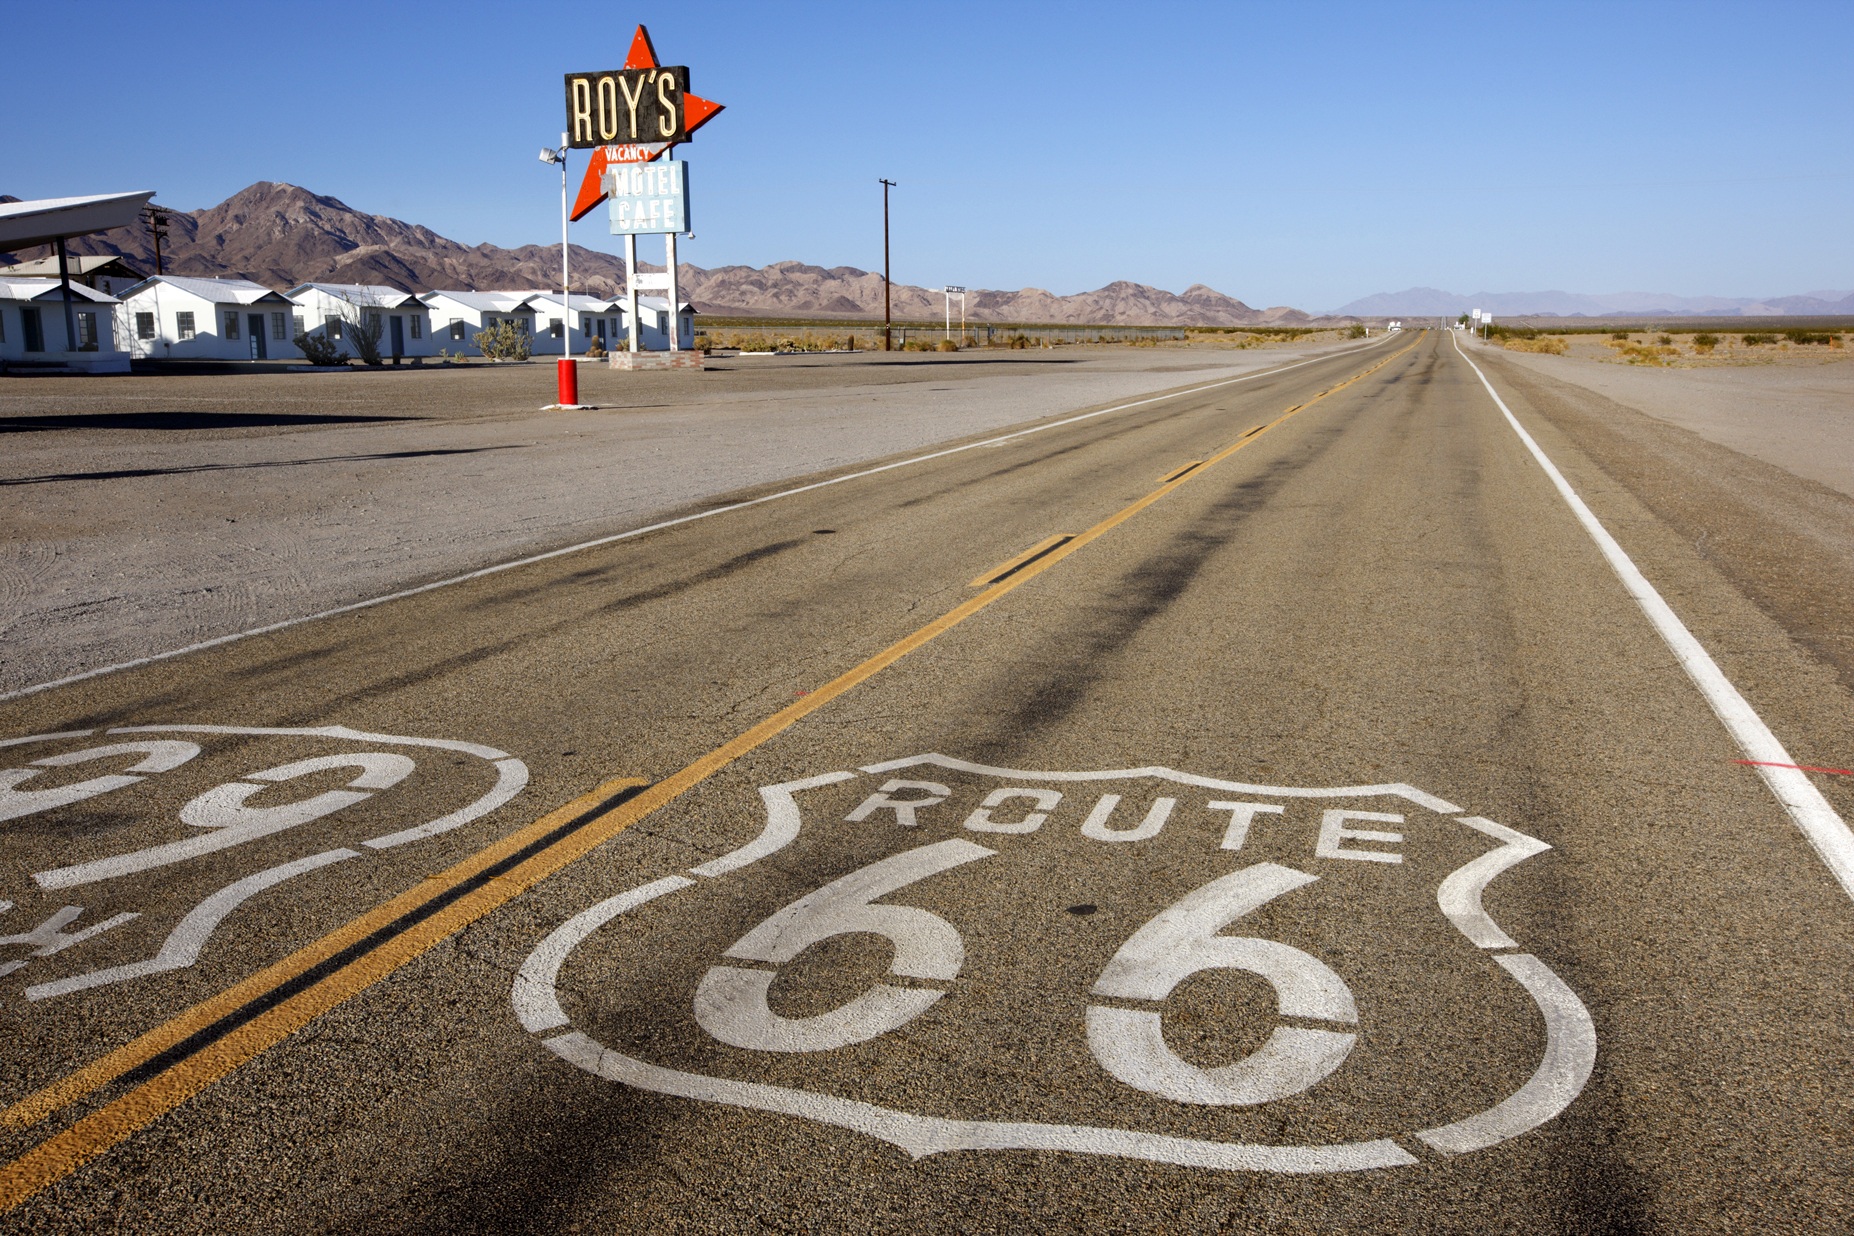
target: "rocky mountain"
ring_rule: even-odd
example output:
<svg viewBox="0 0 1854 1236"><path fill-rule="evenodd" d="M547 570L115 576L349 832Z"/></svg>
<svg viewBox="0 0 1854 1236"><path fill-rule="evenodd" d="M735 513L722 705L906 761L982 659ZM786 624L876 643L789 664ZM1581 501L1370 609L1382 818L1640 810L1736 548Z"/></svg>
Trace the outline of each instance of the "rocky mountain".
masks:
<svg viewBox="0 0 1854 1236"><path fill-rule="evenodd" d="M1662 293L1629 292L1595 295L1556 291L1513 293L1480 293L1465 295L1420 286L1395 293L1381 293L1351 302L1333 313L1363 317L1404 316L1457 316L1478 307L1499 316L1643 316L1662 315L1695 316L1854 314L1854 292L1820 291L1797 296L1766 298L1685 297Z"/></svg>
<svg viewBox="0 0 1854 1236"><path fill-rule="evenodd" d="M308 281L389 284L409 291L541 288L558 285L559 252L552 246L466 246L415 224L359 211L336 199L287 184L260 181L210 209L173 213L162 253L168 274L244 277L281 290ZM1284 306L1261 311L1200 284L1179 295L1131 282L1116 282L1095 291L1062 297L1034 287L1013 291L970 290L965 310L968 321L1136 325L1220 325L1287 324L1309 321L1308 315ZM760 268L733 266L706 269L684 264L678 270L682 292L704 313L734 316L870 318L882 314L882 277L853 267L823 268L789 260ZM574 246L570 257L575 290L613 296L625 288L624 263L614 255ZM121 253L149 271L154 268L152 241L144 229L132 228L82 238L69 245L72 253ZM892 289L893 313L901 320L938 319L944 310L940 291L896 284ZM20 261L41 255L34 252L14 255Z"/></svg>

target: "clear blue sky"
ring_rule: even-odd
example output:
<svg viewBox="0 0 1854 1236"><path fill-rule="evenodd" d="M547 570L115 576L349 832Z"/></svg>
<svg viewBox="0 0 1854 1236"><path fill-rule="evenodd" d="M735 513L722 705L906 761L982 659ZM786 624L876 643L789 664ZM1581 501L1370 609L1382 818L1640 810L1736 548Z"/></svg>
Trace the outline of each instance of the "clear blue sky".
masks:
<svg viewBox="0 0 1854 1236"><path fill-rule="evenodd" d="M1177 290L1201 281L1253 304L1326 309L1369 293L1426 284L1460 292L1558 289L1760 296L1854 287L1854 0L1824 2L1455 4L1321 3L709 3L630 7L608 3L332 3L70 0L3 0L8 55L8 120L0 128L0 191L31 197L150 188L178 209L212 205L257 179L286 180L471 244L557 243L558 176L535 156L563 128L562 74L619 66L637 20L647 21L663 62L690 65L694 92L729 106L684 151L692 166L695 231L682 256L702 266L787 260L881 268L880 175L893 179L894 273L897 281L1078 292L1121 278ZM572 228L575 243L618 251L598 212Z"/></svg>

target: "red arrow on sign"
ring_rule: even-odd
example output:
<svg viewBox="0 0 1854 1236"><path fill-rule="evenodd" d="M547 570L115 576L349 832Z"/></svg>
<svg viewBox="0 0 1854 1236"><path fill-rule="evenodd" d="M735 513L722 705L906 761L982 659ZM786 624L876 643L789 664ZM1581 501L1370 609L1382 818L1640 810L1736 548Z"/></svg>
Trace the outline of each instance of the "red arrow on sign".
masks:
<svg viewBox="0 0 1854 1236"><path fill-rule="evenodd" d="M570 215L572 220L578 221L605 200L604 176L612 163L641 163L656 160L671 149L671 143L614 144L593 148L586 173ZM691 133L723 110L725 106L686 92L683 96L685 130ZM631 70L661 67L645 26L639 24L623 69Z"/></svg>

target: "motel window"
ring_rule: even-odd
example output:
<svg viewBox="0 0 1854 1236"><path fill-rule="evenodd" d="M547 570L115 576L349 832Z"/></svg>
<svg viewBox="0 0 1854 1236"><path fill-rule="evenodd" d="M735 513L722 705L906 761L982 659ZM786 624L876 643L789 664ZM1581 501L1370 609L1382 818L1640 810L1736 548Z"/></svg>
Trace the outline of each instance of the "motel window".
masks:
<svg viewBox="0 0 1854 1236"><path fill-rule="evenodd" d="M286 314L280 311L270 313L271 331L272 339L278 341L288 340Z"/></svg>
<svg viewBox="0 0 1854 1236"><path fill-rule="evenodd" d="M563 323L561 318L549 318L549 332L552 337L557 339L563 337Z"/></svg>
<svg viewBox="0 0 1854 1236"><path fill-rule="evenodd" d="M292 321L295 335L303 335L305 332L305 319L300 315L292 315Z"/></svg>
<svg viewBox="0 0 1854 1236"><path fill-rule="evenodd" d="M341 339L342 321L338 315L325 315L324 324L324 330L327 338L337 340Z"/></svg>
<svg viewBox="0 0 1854 1236"><path fill-rule="evenodd" d="M377 338L381 335L383 330L381 315L378 311L367 311L364 315L365 328L367 333Z"/></svg>
<svg viewBox="0 0 1854 1236"><path fill-rule="evenodd" d="M612 318L608 320L608 328L611 339L619 337L619 319Z"/></svg>
<svg viewBox="0 0 1854 1236"><path fill-rule="evenodd" d="M417 315L410 316L410 330L411 338L416 339L422 338L422 318Z"/></svg>
<svg viewBox="0 0 1854 1236"><path fill-rule="evenodd" d="M4 313L0 313L0 343L5 342L5 317Z"/></svg>
<svg viewBox="0 0 1854 1236"><path fill-rule="evenodd" d="M195 316L193 312L184 311L176 313L176 335L179 340L189 340L195 338Z"/></svg>
<svg viewBox="0 0 1854 1236"><path fill-rule="evenodd" d="M135 314L136 332L137 338L144 340L152 340L155 336L155 314L151 312L139 312Z"/></svg>
<svg viewBox="0 0 1854 1236"><path fill-rule="evenodd" d="M78 342L80 350L88 350L95 349L97 345L97 318L95 312L80 312L75 315L78 331Z"/></svg>
<svg viewBox="0 0 1854 1236"><path fill-rule="evenodd" d="M224 311L224 338L229 339L239 339L239 316L236 310Z"/></svg>
<svg viewBox="0 0 1854 1236"><path fill-rule="evenodd" d="M460 341L465 338L465 324L461 319L453 318L450 322L449 330L451 340Z"/></svg>

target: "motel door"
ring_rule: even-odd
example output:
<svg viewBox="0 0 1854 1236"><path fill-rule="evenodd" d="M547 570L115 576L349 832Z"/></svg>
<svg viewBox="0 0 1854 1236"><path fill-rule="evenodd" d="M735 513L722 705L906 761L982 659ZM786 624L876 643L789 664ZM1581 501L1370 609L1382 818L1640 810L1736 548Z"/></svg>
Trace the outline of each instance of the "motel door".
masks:
<svg viewBox="0 0 1854 1236"><path fill-rule="evenodd" d="M263 314L249 314L247 320L248 334L250 342L250 354L252 359L267 359L267 337L265 327L265 319Z"/></svg>
<svg viewBox="0 0 1854 1236"><path fill-rule="evenodd" d="M403 317L396 315L391 318L391 355L396 359L404 356L404 321Z"/></svg>
<svg viewBox="0 0 1854 1236"><path fill-rule="evenodd" d="M23 347L25 352L43 352L45 349L39 308L27 306L21 308Z"/></svg>

